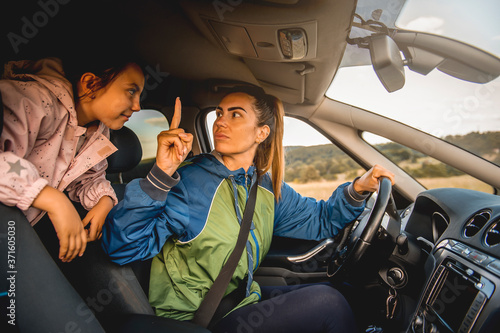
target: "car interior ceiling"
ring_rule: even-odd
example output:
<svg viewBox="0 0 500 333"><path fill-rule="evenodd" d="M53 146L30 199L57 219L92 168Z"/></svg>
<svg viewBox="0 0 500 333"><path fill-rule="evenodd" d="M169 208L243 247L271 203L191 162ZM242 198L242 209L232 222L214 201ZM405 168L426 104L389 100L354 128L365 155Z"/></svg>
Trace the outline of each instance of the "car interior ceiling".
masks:
<svg viewBox="0 0 500 333"><path fill-rule="evenodd" d="M140 6L134 1L106 1L73 2L59 6L60 15L55 15L38 33L33 39L19 45L19 52L10 56L8 52L2 55L3 59L50 56L79 57L78 50L92 48L97 52L121 44L136 52L151 66L181 80L202 81L211 79L237 81L261 85L269 92L278 96L286 103L292 113L294 104L317 105L323 98L341 60L355 7L357 1L240 1L237 10L232 7L223 7L217 11L212 1L157 1L151 0L141 1ZM274 28L278 27L304 27L312 32L309 38L309 54L304 61L276 61L279 46L266 42L274 37ZM221 19L226 26L216 29L235 29L227 34L237 33L242 27L246 28L257 47L251 56L243 59L238 52L247 52L237 45L234 53L228 52L212 23ZM20 6L15 6L5 23L13 32L20 23L17 17L30 17L31 12L36 13L40 8L20 2ZM195 101L201 109L214 101L202 99ZM156 104L154 100L145 99L145 106ZM13 47L5 47L10 52Z"/></svg>

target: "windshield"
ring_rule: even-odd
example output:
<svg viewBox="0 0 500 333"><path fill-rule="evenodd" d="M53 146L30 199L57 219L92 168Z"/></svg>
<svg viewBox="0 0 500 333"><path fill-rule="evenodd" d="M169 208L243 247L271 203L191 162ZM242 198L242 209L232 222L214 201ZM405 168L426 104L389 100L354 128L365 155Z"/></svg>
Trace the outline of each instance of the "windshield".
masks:
<svg viewBox="0 0 500 333"><path fill-rule="evenodd" d="M353 45L348 45L342 64L327 92L327 97L368 110L404 123L441 138L470 151L500 165L500 95L500 77L485 84L480 84L463 81L443 73L435 69L425 76L405 68L405 84L403 88L389 94L380 82L371 65L358 66L369 62L369 51ZM485 0L473 2L465 0L428 0L398 1L358 1L357 13L365 19L379 18L386 26L438 34L459 40L481 48L496 56L500 56L500 24L496 16L500 11L500 2L496 0ZM384 142L383 138L367 135L365 139L374 144ZM353 27L350 38L369 34ZM378 5L390 3L392 7L385 11L377 11Z"/></svg>
<svg viewBox="0 0 500 333"><path fill-rule="evenodd" d="M497 0L480 0L476 1L462 0L411 0L406 3L401 13L396 22L396 27L411 30L432 33L459 40L466 43L473 45L498 56L500 55L500 24L498 18L500 11L500 2Z"/></svg>

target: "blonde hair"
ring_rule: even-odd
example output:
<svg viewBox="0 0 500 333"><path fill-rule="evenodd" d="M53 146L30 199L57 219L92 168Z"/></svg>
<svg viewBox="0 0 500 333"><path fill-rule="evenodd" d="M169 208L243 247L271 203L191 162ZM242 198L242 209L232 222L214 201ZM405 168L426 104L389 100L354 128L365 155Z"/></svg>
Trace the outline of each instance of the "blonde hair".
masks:
<svg viewBox="0 0 500 333"><path fill-rule="evenodd" d="M254 160L254 164L257 170L259 179L270 170L273 189L275 196L278 201L281 199L281 188L284 177L284 151L283 144L284 122L284 109L281 100L274 96L265 93L263 89L253 86L243 86L232 89L231 93L241 92L253 97L253 106L257 116L257 126L260 127L267 125L270 130L268 137L258 145Z"/></svg>

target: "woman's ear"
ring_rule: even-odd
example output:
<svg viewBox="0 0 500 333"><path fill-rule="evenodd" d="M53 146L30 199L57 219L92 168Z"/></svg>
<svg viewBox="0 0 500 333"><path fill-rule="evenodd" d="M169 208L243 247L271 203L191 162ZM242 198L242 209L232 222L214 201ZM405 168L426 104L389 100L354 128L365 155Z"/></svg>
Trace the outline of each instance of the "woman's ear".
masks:
<svg viewBox="0 0 500 333"><path fill-rule="evenodd" d="M270 129L268 125L265 125L261 127L260 126L256 141L259 144L266 140L270 133Z"/></svg>

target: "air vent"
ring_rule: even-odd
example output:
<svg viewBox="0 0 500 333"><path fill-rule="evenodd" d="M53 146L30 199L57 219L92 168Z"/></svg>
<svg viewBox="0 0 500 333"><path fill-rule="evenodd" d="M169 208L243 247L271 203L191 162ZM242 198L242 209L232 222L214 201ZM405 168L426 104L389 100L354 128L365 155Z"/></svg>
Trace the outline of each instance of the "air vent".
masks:
<svg viewBox="0 0 500 333"><path fill-rule="evenodd" d="M485 235L484 242L487 246L491 247L496 245L500 243L500 221L497 221L491 225L488 229Z"/></svg>
<svg viewBox="0 0 500 333"><path fill-rule="evenodd" d="M444 215L438 212L434 212L432 215L432 226L433 240L435 244L447 228L449 224L449 219Z"/></svg>
<svg viewBox="0 0 500 333"><path fill-rule="evenodd" d="M490 213L487 211L483 211L478 213L477 213L472 217L469 220L465 225L464 230L464 236L467 238L473 237L475 235L481 230L488 221L490 218Z"/></svg>

